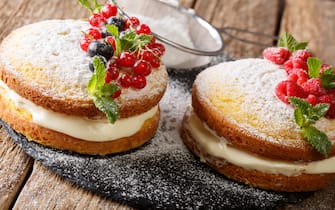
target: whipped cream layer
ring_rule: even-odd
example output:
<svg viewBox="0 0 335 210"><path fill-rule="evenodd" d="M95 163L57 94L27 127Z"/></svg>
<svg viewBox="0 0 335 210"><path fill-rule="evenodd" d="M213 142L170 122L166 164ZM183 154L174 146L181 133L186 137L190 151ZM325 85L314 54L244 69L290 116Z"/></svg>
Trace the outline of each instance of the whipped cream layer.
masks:
<svg viewBox="0 0 335 210"><path fill-rule="evenodd" d="M202 148L209 154L215 157L222 158L234 165L250 170L255 170L266 173L277 174L282 174L288 176L292 176L302 174L312 174L335 173L335 157L317 161L307 162L299 162L275 160L264 157L234 148L232 145L228 144L226 139L222 137L218 137L213 130L210 129L206 124L202 122L197 115L193 112L192 108L189 108L186 114L187 118L185 126L189 131L196 142Z"/></svg>
<svg viewBox="0 0 335 210"><path fill-rule="evenodd" d="M66 134L73 137L85 140L98 142L109 141L133 135L140 130L145 121L153 117L158 112L158 106L156 106L144 113L130 118L118 119L113 125L104 119L102 120L93 120L75 116L71 116L47 110L18 95L15 91L12 90L0 79L0 88L4 88L8 96L13 102L17 108L27 111L31 114L33 122L43 127Z"/></svg>

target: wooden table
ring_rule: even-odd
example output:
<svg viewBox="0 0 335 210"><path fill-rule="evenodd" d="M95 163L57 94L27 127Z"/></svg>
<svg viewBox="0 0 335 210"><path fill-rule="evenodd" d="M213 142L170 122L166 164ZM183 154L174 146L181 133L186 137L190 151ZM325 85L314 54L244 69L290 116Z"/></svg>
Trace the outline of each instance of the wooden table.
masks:
<svg viewBox="0 0 335 210"><path fill-rule="evenodd" d="M79 188L61 178L39 163L26 155L13 141L4 130L0 126L0 209L6 209L10 208L19 209L131 209L131 208L114 202ZM22 25L46 19L59 18L78 18L87 17L88 13L74 0L12 0L10 1L0 0L0 41L12 30ZM304 202L298 205L287 205L282 209L308 209L312 207L319 209L335 209L335 186L330 186L329 188L316 193ZM193 1L195 0L181 0L184 5L193 6L203 15L212 22L216 24L225 24L220 22L222 15L217 9L215 5L220 4L220 0ZM232 43L235 41L230 40L230 47L226 48L226 52L236 52L232 54L244 56L243 52L247 48L252 50L247 55L256 56L260 54L259 49L253 49L240 43ZM240 5L239 10L250 8L245 15L240 14L243 19L256 11L250 10L251 6L261 2L271 2L264 0L245 0L243 6L240 1L227 1L221 0L231 7L235 6L231 2L235 2ZM268 10L263 11L263 18L275 11L279 11L278 5L274 8L267 6ZM271 17L266 22L269 26L274 24L277 17ZM233 11L226 8L225 15L232 25L233 18L227 15L227 11ZM274 33L276 26L273 26L265 32ZM256 22L249 21L249 24L254 25L257 30ZM277 3L280 0L270 1ZM204 2L209 5L204 7Z"/></svg>

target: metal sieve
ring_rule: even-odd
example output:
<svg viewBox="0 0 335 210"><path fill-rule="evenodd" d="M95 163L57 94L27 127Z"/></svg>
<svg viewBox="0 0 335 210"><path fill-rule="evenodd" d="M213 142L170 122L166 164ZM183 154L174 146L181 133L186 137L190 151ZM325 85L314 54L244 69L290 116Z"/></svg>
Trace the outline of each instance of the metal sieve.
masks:
<svg viewBox="0 0 335 210"><path fill-rule="evenodd" d="M125 16L139 16L144 18L143 21L140 17L141 22L148 23L151 27L153 36L154 34L158 40L166 44L167 47L166 54L163 58L166 65L173 68L192 68L207 65L211 60L211 56L217 56L223 54L224 46L224 42L220 33L223 33L235 39L253 44L264 45L270 45L240 38L233 35L232 31L238 31L244 33L250 33L259 36L263 36L268 38L275 39L273 36L231 27L220 28L216 28L202 18L197 15L193 9L188 9L175 4L167 3L167 0L111 0L112 2L116 3ZM154 24L146 22L145 17L155 21L163 21L160 26L153 27ZM180 39L186 35L187 35L187 39ZM175 33L171 34L171 33L175 29Z"/></svg>

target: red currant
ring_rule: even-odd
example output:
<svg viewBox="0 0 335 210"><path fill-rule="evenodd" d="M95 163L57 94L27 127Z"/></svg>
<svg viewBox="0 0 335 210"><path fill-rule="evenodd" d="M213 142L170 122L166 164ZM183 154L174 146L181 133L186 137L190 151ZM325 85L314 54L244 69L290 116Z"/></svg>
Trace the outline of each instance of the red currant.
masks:
<svg viewBox="0 0 335 210"><path fill-rule="evenodd" d="M139 19L136 17L130 17L130 18L126 20L126 28L129 28L131 26L134 28L136 28L140 23Z"/></svg>
<svg viewBox="0 0 335 210"><path fill-rule="evenodd" d="M91 15L88 20L91 26L95 27L99 27L104 23L104 19L103 16L102 16L99 14L95 13Z"/></svg>
<svg viewBox="0 0 335 210"><path fill-rule="evenodd" d="M141 56L143 60L150 62L149 63L155 58L152 52L145 50L143 51Z"/></svg>
<svg viewBox="0 0 335 210"><path fill-rule="evenodd" d="M112 81L112 80L116 80L119 76L119 69L116 67L110 65L106 73L106 75L105 82L108 83Z"/></svg>
<svg viewBox="0 0 335 210"><path fill-rule="evenodd" d="M136 29L136 33L139 34L145 34L149 35L151 34L151 30L149 26L145 24L143 24L139 25Z"/></svg>
<svg viewBox="0 0 335 210"><path fill-rule="evenodd" d="M115 40L112 36L108 36L107 38L106 36L106 41L111 44L115 52L116 50L116 44Z"/></svg>
<svg viewBox="0 0 335 210"><path fill-rule="evenodd" d="M134 64L133 69L135 75L139 75L146 76L150 74L151 72L151 67L150 63L146 62L148 61L143 60L139 60Z"/></svg>
<svg viewBox="0 0 335 210"><path fill-rule="evenodd" d="M119 64L123 66L124 67L132 67L136 61L136 60L135 56L130 53L132 52L127 51L123 51L120 55L119 60Z"/></svg>
<svg viewBox="0 0 335 210"><path fill-rule="evenodd" d="M132 84L133 79L132 78L129 74L124 74L120 77L119 81L121 86L125 88L127 88L131 86Z"/></svg>
<svg viewBox="0 0 335 210"><path fill-rule="evenodd" d="M159 43L151 43L148 45L148 49L149 47L154 53L155 54L159 57L161 57L165 52L165 48L163 44Z"/></svg>
<svg viewBox="0 0 335 210"><path fill-rule="evenodd" d="M121 94L121 89L119 89L112 95L112 99L113 97L114 99L119 97Z"/></svg>
<svg viewBox="0 0 335 210"><path fill-rule="evenodd" d="M86 37L80 41L80 46L83 51L87 52L88 46L90 45L91 41L92 40Z"/></svg>
<svg viewBox="0 0 335 210"><path fill-rule="evenodd" d="M141 89L145 87L146 85L146 79L145 77L141 75L138 75L134 77L132 83L132 87L137 89Z"/></svg>
<svg viewBox="0 0 335 210"><path fill-rule="evenodd" d="M153 68L159 68L160 66L160 59L158 58L154 58L150 63Z"/></svg>
<svg viewBox="0 0 335 210"><path fill-rule="evenodd" d="M84 35L87 37L93 39L91 38L96 39L101 39L101 32L96 28L91 28L85 33L88 35Z"/></svg>
<svg viewBox="0 0 335 210"><path fill-rule="evenodd" d="M107 19L112 16L116 16L118 10L117 6L110 4L108 4L104 6L101 11L102 16L106 19Z"/></svg>

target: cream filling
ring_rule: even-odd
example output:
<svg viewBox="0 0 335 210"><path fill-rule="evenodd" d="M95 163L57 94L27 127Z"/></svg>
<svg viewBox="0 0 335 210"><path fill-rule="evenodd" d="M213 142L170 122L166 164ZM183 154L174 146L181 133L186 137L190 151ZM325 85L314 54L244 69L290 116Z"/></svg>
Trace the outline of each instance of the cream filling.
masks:
<svg viewBox="0 0 335 210"><path fill-rule="evenodd" d="M335 173L335 157L317 161L313 161L304 163L300 162L275 160L263 157L237 149L227 143L226 139L216 136L213 130L210 130L207 125L202 123L198 117L190 108L188 111L188 119L186 122L186 127L189 131L196 142L209 154L213 156L225 159L227 162L240 167L251 170L255 170L266 173L281 174L288 176L292 176L302 174L302 173L309 174Z"/></svg>
<svg viewBox="0 0 335 210"><path fill-rule="evenodd" d="M27 111L32 115L33 122L43 127L63 133L73 137L89 141L99 142L108 141L130 136L139 131L146 120L152 118L158 110L158 106L157 106L142 114L136 116L123 119L118 119L113 125L106 120L92 120L77 116L71 116L47 110L18 95L15 91L12 90L0 79L0 87L4 88L10 99L13 101L17 108Z"/></svg>

